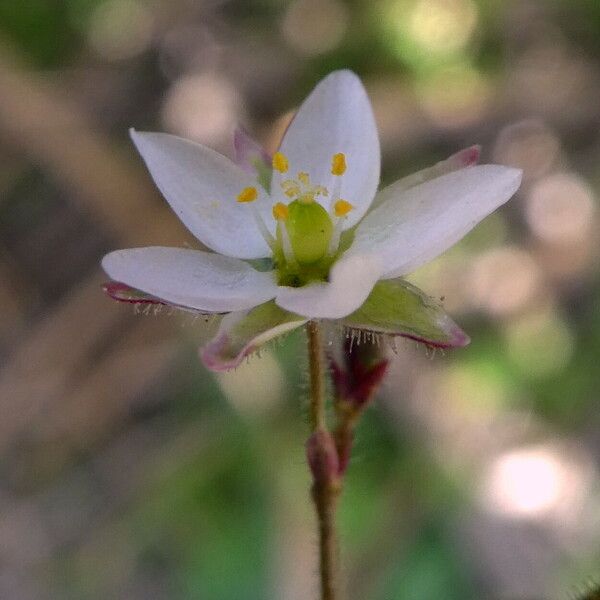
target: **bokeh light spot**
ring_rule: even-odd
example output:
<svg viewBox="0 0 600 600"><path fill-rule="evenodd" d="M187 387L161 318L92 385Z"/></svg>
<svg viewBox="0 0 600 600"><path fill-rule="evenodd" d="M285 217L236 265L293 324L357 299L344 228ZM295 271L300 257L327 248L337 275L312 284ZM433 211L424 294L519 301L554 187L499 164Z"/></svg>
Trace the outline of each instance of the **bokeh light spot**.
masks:
<svg viewBox="0 0 600 600"><path fill-rule="evenodd" d="M337 0L297 0L290 4L284 16L281 27L284 38L293 48L303 54L311 56L325 53L334 49L339 45L347 29L349 17L347 8Z"/></svg>
<svg viewBox="0 0 600 600"><path fill-rule="evenodd" d="M489 83L479 71L467 64L458 64L441 70L423 80L417 87L424 110L437 126L450 129L464 127L481 119L487 110L491 96L491 91Z"/></svg>
<svg viewBox="0 0 600 600"><path fill-rule="evenodd" d="M541 271L531 255L516 247L505 246L493 249L478 256L474 261L471 271L468 276L468 288L471 292L471 302L475 306L482 309L495 316L501 316L513 313L524 308L536 295L540 291L542 284Z"/></svg>
<svg viewBox="0 0 600 600"><path fill-rule="evenodd" d="M227 398L236 409L249 416L262 413L279 403L283 397L285 384L281 367L270 351L261 352L260 358L252 357L249 362L244 363L234 370L220 374L217 377L220 387Z"/></svg>
<svg viewBox="0 0 600 600"><path fill-rule="evenodd" d="M589 474L587 469L557 445L545 444L511 450L498 456L490 466L483 485L482 498L484 505L488 510L508 517L526 519L541 519L571 512L579 508L589 486Z"/></svg>
<svg viewBox="0 0 600 600"><path fill-rule="evenodd" d="M150 45L153 29L153 15L147 6L136 0L107 0L98 5L91 16L88 32L88 44L101 56L110 61L128 59L142 53Z"/></svg>
<svg viewBox="0 0 600 600"><path fill-rule="evenodd" d="M592 190L583 180L575 175L567 173L557 173L541 180L533 188L527 198L526 211L527 222L534 234L545 242L554 243L568 243L583 240L591 233L595 207Z"/></svg>
<svg viewBox="0 0 600 600"><path fill-rule="evenodd" d="M517 365L524 374L530 377L541 377L558 373L567 366L573 354L575 342L574 334L565 322L551 309L545 309L540 312L525 315L507 326L505 332L508 354L513 363Z"/></svg>
<svg viewBox="0 0 600 600"><path fill-rule="evenodd" d="M237 91L231 83L224 77L206 73L187 76L177 80L169 91L164 104L162 114L166 127L179 135L210 145L216 145L229 135L238 119L239 109L239 103Z"/></svg>
<svg viewBox="0 0 600 600"><path fill-rule="evenodd" d="M412 9L408 20L410 31L414 39L421 45L424 50L441 54L461 50L468 42L477 23L477 7L469 0L418 0Z"/></svg>
<svg viewBox="0 0 600 600"><path fill-rule="evenodd" d="M540 120L534 119L528 119L513 124L504 128L499 135L495 145L493 154L495 162L524 169L524 180L535 179L547 173L559 155L560 147L560 141L554 132Z"/></svg>

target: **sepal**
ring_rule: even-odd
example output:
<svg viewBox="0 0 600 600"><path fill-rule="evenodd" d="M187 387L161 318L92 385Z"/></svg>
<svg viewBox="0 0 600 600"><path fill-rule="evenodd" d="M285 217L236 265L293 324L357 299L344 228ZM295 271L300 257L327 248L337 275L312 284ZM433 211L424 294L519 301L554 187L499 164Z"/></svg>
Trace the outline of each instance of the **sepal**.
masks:
<svg viewBox="0 0 600 600"><path fill-rule="evenodd" d="M114 281L110 281L102 284L102 289L108 296L114 300L121 302L133 304L162 305L169 305L165 301L120 282Z"/></svg>
<svg viewBox="0 0 600 600"><path fill-rule="evenodd" d="M225 316L215 337L207 345L200 349L200 358L206 367L217 372L229 370L238 366L244 358L252 354L269 341L279 336L303 325L307 320L301 316L285 311L271 301L262 304L248 311L234 312Z"/></svg>
<svg viewBox="0 0 600 600"><path fill-rule="evenodd" d="M389 362L380 346L369 340L353 347L351 339L346 339L343 349L339 356L330 356L330 365L332 380L336 396L340 402L351 404L354 409L361 409L367 406L381 383L386 373Z"/></svg>
<svg viewBox="0 0 600 600"><path fill-rule="evenodd" d="M368 298L359 309L343 320L344 325L353 330L365 331L371 333L405 337L425 344L430 347L445 348L467 346L471 339L447 314L438 302L407 281L399 279L383 280L377 283Z"/></svg>

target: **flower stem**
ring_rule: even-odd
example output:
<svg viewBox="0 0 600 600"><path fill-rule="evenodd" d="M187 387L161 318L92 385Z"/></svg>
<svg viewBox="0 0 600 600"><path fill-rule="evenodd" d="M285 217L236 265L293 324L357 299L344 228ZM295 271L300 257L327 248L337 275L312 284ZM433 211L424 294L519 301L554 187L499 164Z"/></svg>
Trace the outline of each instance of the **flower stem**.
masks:
<svg viewBox="0 0 600 600"><path fill-rule="evenodd" d="M319 565L321 584L321 600L338 600L338 586L337 539L335 525L335 516L337 492L333 490L328 490L323 486L315 484L313 488L313 497L318 515L319 535L319 545L320 561Z"/></svg>
<svg viewBox="0 0 600 600"><path fill-rule="evenodd" d="M310 321L307 325L310 380L310 410L311 438L315 443L321 445L312 451L321 463L321 468L313 468L313 479L312 494L318 520L321 591L321 600L339 600L338 578L338 554L335 515L337 500L341 489L340 480L328 467L328 460L331 450L326 444L328 437L325 409L324 360L320 329L317 321Z"/></svg>
<svg viewBox="0 0 600 600"><path fill-rule="evenodd" d="M312 431L325 427L325 400L324 377L324 361L321 334L319 326L316 321L309 321L307 326L310 381L310 422Z"/></svg>

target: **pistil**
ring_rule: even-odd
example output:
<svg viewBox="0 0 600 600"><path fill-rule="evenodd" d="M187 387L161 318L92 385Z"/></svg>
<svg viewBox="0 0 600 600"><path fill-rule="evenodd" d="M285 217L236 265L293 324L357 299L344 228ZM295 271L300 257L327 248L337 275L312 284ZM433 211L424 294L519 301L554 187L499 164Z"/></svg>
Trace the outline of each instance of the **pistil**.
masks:
<svg viewBox="0 0 600 600"><path fill-rule="evenodd" d="M340 241L345 221L349 212L354 208L349 202L340 198L342 177L347 169L345 153L335 153L331 159L331 173L334 177L332 193L324 186L312 183L309 172L300 171L295 176L280 182L281 189L289 201L275 203L272 208L272 215L276 222L276 236L272 236L256 206L249 206L260 232L272 250L275 262L279 267L282 281L293 281L295 285L303 285L310 281L326 279L329 269L339 250ZM273 170L286 175L291 167L288 158L280 152L275 152L272 161ZM242 190L237 198L238 202L253 205L258 198L257 188L249 187ZM318 200L319 197L330 198L329 212Z"/></svg>

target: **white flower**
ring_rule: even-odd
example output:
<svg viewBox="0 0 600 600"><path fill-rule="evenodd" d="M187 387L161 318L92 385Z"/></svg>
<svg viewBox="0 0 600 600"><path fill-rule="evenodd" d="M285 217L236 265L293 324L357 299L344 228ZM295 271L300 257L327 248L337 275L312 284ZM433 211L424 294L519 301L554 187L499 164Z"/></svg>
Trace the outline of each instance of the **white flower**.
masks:
<svg viewBox="0 0 600 600"><path fill-rule="evenodd" d="M303 103L284 136L279 149L269 165L262 150L241 133L236 136L237 164L208 148L167 134L130 132L160 191L187 228L211 251L155 247L114 251L103 258L103 268L120 287L112 288L114 297L131 301L160 302L205 313L227 313L216 338L201 352L206 364L217 369L232 367L264 341L313 319L340 319L348 327L411 337L438 346L464 345L469 339L435 303L400 278L446 251L486 216L510 198L520 186L521 170L495 165L477 166L478 148L469 148L426 170L399 181L377 192L380 172L380 151L377 131L370 103L360 80L350 71L336 71L324 79Z"/></svg>

